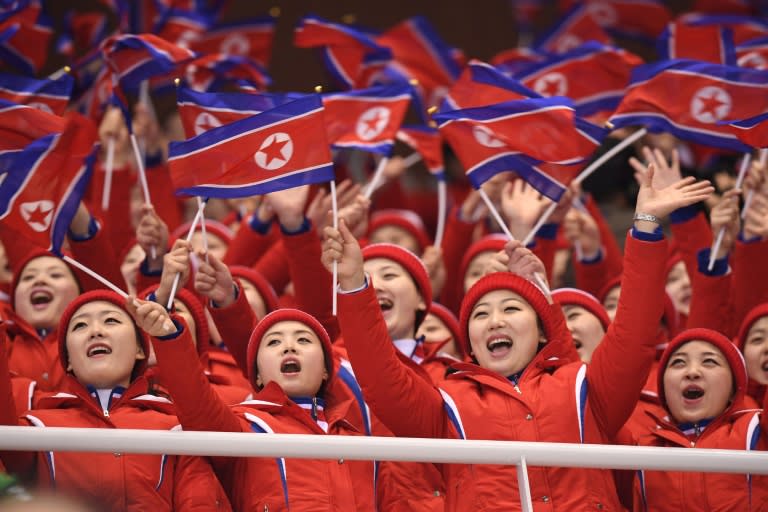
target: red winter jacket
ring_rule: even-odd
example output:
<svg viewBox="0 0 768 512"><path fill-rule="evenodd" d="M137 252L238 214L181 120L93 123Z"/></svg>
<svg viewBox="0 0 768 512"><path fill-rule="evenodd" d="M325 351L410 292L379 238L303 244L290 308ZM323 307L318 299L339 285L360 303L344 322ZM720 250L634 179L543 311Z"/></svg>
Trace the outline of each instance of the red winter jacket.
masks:
<svg viewBox="0 0 768 512"><path fill-rule="evenodd" d="M107 511L172 511L177 510L210 511L231 510L209 465L199 457L144 454L54 452L3 452L2 459L9 469L20 474L34 473L38 485L72 493L99 504ZM35 408L19 420L5 410L2 414L2 424L20 424L41 427L116 428L171 430L178 425L173 406L167 399L147 394L148 384L144 377L137 378L121 397L105 411L80 383L71 377L67 377L65 391L39 399ZM7 395L9 380L0 378L0 393Z"/></svg>
<svg viewBox="0 0 768 512"><path fill-rule="evenodd" d="M56 331L48 332L42 338L34 328L13 312L8 324L8 336L11 342L6 345L9 370L18 375L36 381L38 389L45 391L55 391L60 389L64 381L65 373L59 361L59 349Z"/></svg>
<svg viewBox="0 0 768 512"><path fill-rule="evenodd" d="M400 361L390 340L373 288L339 297L339 320L353 364L369 404L382 421L398 436L560 442L609 443L632 412L655 355L655 336L662 313L661 301L651 299L663 295L666 244L662 242L644 242L628 237L626 248L624 269L624 290L616 318L588 365L579 362L559 308L553 307L552 313L557 319L551 330L548 342L529 364L515 387L504 377L472 364L456 364L452 374L437 388ZM528 469L535 510L621 510L610 470L538 467ZM521 510L514 466L453 464L443 466L448 493L446 509L452 511Z"/></svg>
<svg viewBox="0 0 768 512"><path fill-rule="evenodd" d="M236 510L275 511L374 511L374 464L370 461L239 458L230 457L214 457L212 461L213 467ZM309 434L326 435L310 414L288 398L277 384L267 385L254 399L230 408L219 399L205 377L188 333L185 329L179 336L169 340L153 339L161 382L172 392L182 426L187 430L241 432ZM347 412L356 406L351 399L338 400L333 391L333 383L329 383L326 395L327 405L325 411L329 435L364 435L345 420Z"/></svg>

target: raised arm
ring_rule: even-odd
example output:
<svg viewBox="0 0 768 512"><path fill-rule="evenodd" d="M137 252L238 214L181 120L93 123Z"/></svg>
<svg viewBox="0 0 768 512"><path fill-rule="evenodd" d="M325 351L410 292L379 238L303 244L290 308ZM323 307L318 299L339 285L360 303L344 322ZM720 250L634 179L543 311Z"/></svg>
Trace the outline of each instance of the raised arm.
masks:
<svg viewBox="0 0 768 512"><path fill-rule="evenodd" d="M428 377L420 375L417 370L401 360L389 336L373 286L363 269L363 257L357 241L342 219L338 230L331 227L326 227L322 258L323 263L330 272L335 260L338 265L339 286L340 290L338 320L356 376L361 385L366 400L378 417L395 435L415 437L444 437L448 434L440 392L431 383Z"/></svg>
<svg viewBox="0 0 768 512"><path fill-rule="evenodd" d="M706 199L714 190L708 182L696 182L692 176L665 186L659 186L667 177L662 175L654 181L655 165L649 164L647 171L637 179L641 186L637 199L634 228L627 239L622 277L622 290L615 318L604 338L595 351L587 370L587 379L589 387L589 405L603 433L613 437L629 417L635 406L652 365L655 355L655 340L663 309L664 278L667 249L659 223L661 219L677 209Z"/></svg>

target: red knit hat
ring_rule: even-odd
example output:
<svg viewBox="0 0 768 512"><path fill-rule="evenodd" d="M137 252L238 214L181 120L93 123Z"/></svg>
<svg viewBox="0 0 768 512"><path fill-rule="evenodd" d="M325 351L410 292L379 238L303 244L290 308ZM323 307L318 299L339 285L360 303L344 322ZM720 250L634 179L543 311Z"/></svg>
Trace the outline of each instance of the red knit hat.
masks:
<svg viewBox="0 0 768 512"><path fill-rule="evenodd" d="M469 246L462 259L458 276L461 284L463 282L469 267L473 259L480 254L486 252L491 252L496 253L504 249L505 244L510 240L506 235L498 234L489 234L478 240ZM463 291L463 283L461 288Z"/></svg>
<svg viewBox="0 0 768 512"><path fill-rule="evenodd" d="M463 343L462 342L460 326L458 320L452 311L441 304L433 301L428 312L428 313L433 314L443 323L450 332L455 341L455 345L462 359L466 358L467 354Z"/></svg>
<svg viewBox="0 0 768 512"><path fill-rule="evenodd" d="M206 232L218 236L222 241L228 245L233 241L233 234L230 228L220 222L205 218L205 224ZM169 244L171 244L177 239L186 237L193 222L189 221L178 226L171 232ZM198 223L195 229L195 232L202 232L202 226Z"/></svg>
<svg viewBox="0 0 768 512"><path fill-rule="evenodd" d="M509 290L519 295L529 303L537 315L543 328L546 339L551 340L556 334L555 319L545 296L534 284L517 274L506 272L496 272L484 276L471 287L463 298L460 309L459 324L461 328L462 342L465 352L471 355L471 345L468 332L468 326L471 312L477 302L488 293L500 289Z"/></svg>
<svg viewBox="0 0 768 512"><path fill-rule="evenodd" d="M604 307L592 294L576 288L561 288L552 291L552 299L562 306L573 305L582 307L597 318L600 322L606 332L610 323L610 319Z"/></svg>
<svg viewBox="0 0 768 512"><path fill-rule="evenodd" d="M621 286L621 274L607 281L601 288L598 293L597 298L601 304L604 304L607 296L614 288Z"/></svg>
<svg viewBox="0 0 768 512"><path fill-rule="evenodd" d="M39 248L37 248L24 255L24 257L14 265L12 284L11 282L10 297L11 304L15 309L15 291L19 283L20 278L25 267L34 259L42 257L51 257L59 259L59 256L49 251ZM82 291L82 285L75 269L65 262L64 261L66 267L72 275L80 291Z"/></svg>
<svg viewBox="0 0 768 512"><path fill-rule="evenodd" d="M414 212L410 210L400 209L384 209L374 212L371 216L368 228L368 237L378 229L384 226L396 226L406 231L415 238L422 252L431 242L423 222L421 218Z"/></svg>
<svg viewBox="0 0 768 512"><path fill-rule="evenodd" d="M267 313L278 309L278 297L274 289L268 280L258 271L249 267L235 265L229 267L230 272L234 278L245 280L252 284L256 289L264 302Z"/></svg>
<svg viewBox="0 0 768 512"><path fill-rule="evenodd" d="M66 345L67 333L70 321L76 312L84 305L91 302L100 301L110 302L125 312L131 317L125 307L125 298L110 290L93 290L80 295L70 303L62 315L57 333L59 348L59 361L66 373L68 362L68 355ZM134 323L137 340L141 346L143 351L147 358L136 362L131 380L144 372L147 366L147 359L150 353L150 343L148 335Z"/></svg>
<svg viewBox="0 0 768 512"><path fill-rule="evenodd" d="M734 341L738 348L743 352L745 341L748 336L749 331L755 323L763 317L768 315L768 303L762 303L750 310L741 323L738 333Z"/></svg>
<svg viewBox="0 0 768 512"><path fill-rule="evenodd" d="M734 395L734 402L740 401L746 392L747 380L747 374L745 362L741 353L735 345L724 335L716 331L703 328L696 328L683 331L669 342L660 359L657 380L659 398L663 406L667 407L665 396L663 381L668 362L672 354L683 345L692 341L703 341L712 344L722 352L728 363L733 375Z"/></svg>
<svg viewBox="0 0 768 512"><path fill-rule="evenodd" d="M182 302L190 312L195 322L195 333L197 341L197 348L199 355L203 355L208 352L210 345L210 335L208 322L204 310L204 308L197 296L185 288L179 287L176 292L175 298ZM144 298L158 290L160 284L156 284L147 288L138 294L139 298Z"/></svg>
<svg viewBox="0 0 768 512"><path fill-rule="evenodd" d="M326 370L328 374L327 382L331 381L334 376L334 366L331 341L327 332L320 322L312 316L302 311L295 309L279 309L268 314L258 322L251 335L248 344L247 353L248 377L254 389L259 389L256 383L258 375L256 365L257 356L264 334L276 323L284 321L297 321L307 326L317 335L320 340L324 354Z"/></svg>
<svg viewBox="0 0 768 512"><path fill-rule="evenodd" d="M385 243L369 245L362 249L362 254L365 261L380 258L387 259L399 264L407 271L415 283L428 311L432 302L432 290L430 281L427 270L422 260L410 251L397 245Z"/></svg>

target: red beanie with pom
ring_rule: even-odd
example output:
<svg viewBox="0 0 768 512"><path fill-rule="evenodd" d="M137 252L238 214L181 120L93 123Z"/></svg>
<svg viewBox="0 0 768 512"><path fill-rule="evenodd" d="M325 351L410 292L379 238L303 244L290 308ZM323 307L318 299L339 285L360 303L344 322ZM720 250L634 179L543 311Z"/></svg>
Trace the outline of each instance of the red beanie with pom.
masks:
<svg viewBox="0 0 768 512"><path fill-rule="evenodd" d="M431 284L426 267L420 258L408 250L393 244L381 243L366 246L361 252L365 261L381 258L393 261L403 267L409 274L415 283L428 311L432 301L432 291Z"/></svg>
<svg viewBox="0 0 768 512"><path fill-rule="evenodd" d="M461 282L463 290L463 282L469 267L473 259L480 254L486 252L496 253L502 250L509 239L506 235L498 234L487 235L470 245L463 257L461 263L458 278Z"/></svg>
<svg viewBox="0 0 768 512"><path fill-rule="evenodd" d="M178 300L184 304L190 312L195 322L195 334L198 353L200 355L207 353L210 347L210 334L208 322L205 313L204 308L197 296L185 288L178 288L174 299ZM139 298L144 298L157 291L159 284L150 286L138 294Z"/></svg>
<svg viewBox="0 0 768 512"><path fill-rule="evenodd" d="M394 226L404 230L416 239L421 251L431 244L430 240L422 220L416 213L410 210L396 209L385 209L374 212L371 216L368 228L368 235L369 237L378 229L385 226Z"/></svg>
<svg viewBox="0 0 768 512"><path fill-rule="evenodd" d="M235 265L229 267L232 276L241 280L245 280L252 284L258 292L264 302L267 313L278 309L278 297L274 289L268 280L258 271L249 267Z"/></svg>
<svg viewBox="0 0 768 512"><path fill-rule="evenodd" d="M552 299L562 306L566 306L570 305L579 306L583 308L599 320L605 332L610 324L610 319L602 304L592 294L576 288L560 288L552 291Z"/></svg>
<svg viewBox="0 0 768 512"><path fill-rule="evenodd" d="M736 339L734 340L738 348L743 351L745 343L749 333L749 331L753 325L755 323L763 317L768 315L768 303L762 303L750 310L741 323Z"/></svg>
<svg viewBox="0 0 768 512"><path fill-rule="evenodd" d="M428 313L436 316L446 327L450 332L455 342L455 345L460 354L461 358L464 359L467 355L462 339L460 326L458 320L451 310L436 302L433 302L428 312ZM443 340L427 340L430 341L445 341Z"/></svg>

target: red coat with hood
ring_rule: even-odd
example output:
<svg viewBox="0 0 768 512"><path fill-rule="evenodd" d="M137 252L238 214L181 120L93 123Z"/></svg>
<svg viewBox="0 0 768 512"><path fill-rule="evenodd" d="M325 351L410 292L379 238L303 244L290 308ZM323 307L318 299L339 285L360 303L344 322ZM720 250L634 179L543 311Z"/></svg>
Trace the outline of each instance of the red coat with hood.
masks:
<svg viewBox="0 0 768 512"><path fill-rule="evenodd" d="M747 385L746 369L737 349L726 337L706 329L689 329L671 341L660 362L661 368L665 368L671 354L687 341L702 340L715 344L724 354L733 374L735 392L727 409L704 426L684 431L667 414L661 415L649 414L655 426L633 440L636 445L662 447L743 450L768 450L768 417L759 409L750 408L744 404ZM675 512L683 510L690 512L728 511L741 512L768 510L768 477L739 474L679 472L671 471L640 471L635 479L634 494L634 511ZM663 371L659 371L658 388L663 389ZM660 391L660 400L667 411L664 393Z"/></svg>
<svg viewBox="0 0 768 512"><path fill-rule="evenodd" d="M625 289L616 319L587 366L579 361L559 306L547 306L544 297L523 279L497 274L487 276L474 287L480 290L495 279L516 279L516 289L526 287L532 296L539 294L537 312L548 341L529 364L515 386L502 376L472 364L456 364L453 373L438 388L399 360L391 342L372 285L360 292L339 296L339 320L353 364L370 405L382 421L398 436L560 442L609 443L632 411L655 355L655 335L662 310L661 301L648 299L663 294L666 244L661 242L643 242L629 237L626 246L624 278ZM623 510L617 498L611 472L603 470L541 467L528 469L535 510ZM513 466L452 464L443 466L448 491L446 509L452 511L521 510L515 470Z"/></svg>
<svg viewBox="0 0 768 512"><path fill-rule="evenodd" d="M2 452L2 459L8 469L21 475L33 475L40 487L69 492L98 504L106 511L170 511L179 510L202 511L227 511L231 509L208 463L199 457L144 454L54 452ZM135 370L137 375L128 388L112 396L105 408L74 376L66 375L62 391L36 399L35 409L18 418L14 407L8 405L11 395L9 372L0 373L0 396L4 406L0 410L0 424L42 427L116 428L171 430L179 427L173 404L166 398L151 394L151 388L144 374L145 365L140 361ZM58 340L63 362L66 357L62 335ZM146 339L141 337L146 352L149 346ZM0 350L0 359L4 359L5 353Z"/></svg>
<svg viewBox="0 0 768 512"><path fill-rule="evenodd" d="M217 475L236 510L271 511L374 511L374 464L370 461L239 458L234 457L214 457L211 461ZM170 339L153 339L161 382L171 391L183 427L187 430L237 432L305 434L326 435L309 413L291 400L277 384L270 383L252 399L230 408L218 398L202 372L198 358L182 319L174 317L176 324L184 329L177 337ZM337 399L335 373L331 371L325 394L326 404L325 413L329 435L363 435L345 417L358 406L350 398ZM256 350L248 361L255 365Z"/></svg>

